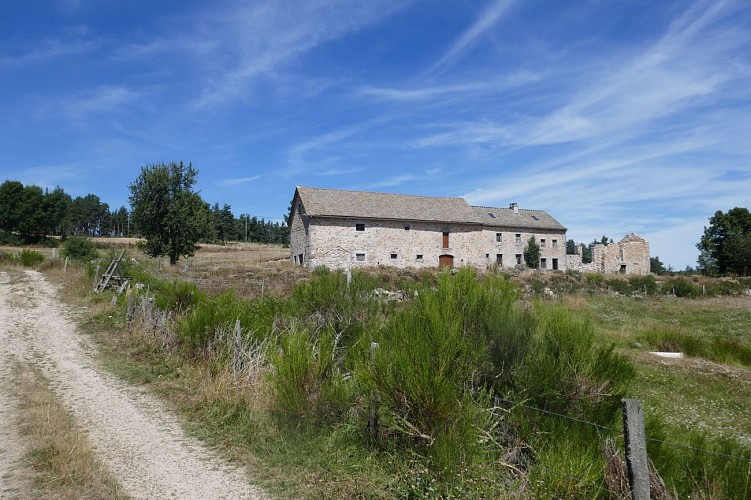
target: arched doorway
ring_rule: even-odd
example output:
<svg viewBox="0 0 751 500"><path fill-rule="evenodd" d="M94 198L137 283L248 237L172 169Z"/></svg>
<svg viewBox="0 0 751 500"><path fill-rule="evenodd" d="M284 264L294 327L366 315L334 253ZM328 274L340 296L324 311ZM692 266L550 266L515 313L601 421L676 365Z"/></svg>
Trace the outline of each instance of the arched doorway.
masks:
<svg viewBox="0 0 751 500"><path fill-rule="evenodd" d="M453 268L454 264L454 257L451 255L445 254L439 256L439 266L442 267L449 267Z"/></svg>

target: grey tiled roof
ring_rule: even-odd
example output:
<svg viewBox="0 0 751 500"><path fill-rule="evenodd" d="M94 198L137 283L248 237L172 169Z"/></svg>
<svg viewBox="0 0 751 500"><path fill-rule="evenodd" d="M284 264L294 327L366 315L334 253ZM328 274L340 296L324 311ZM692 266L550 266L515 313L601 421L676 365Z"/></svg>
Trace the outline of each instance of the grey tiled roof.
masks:
<svg viewBox="0 0 751 500"><path fill-rule="evenodd" d="M315 217L338 217L358 219L377 219L478 224L493 227L565 230L567 229L544 211L520 209L514 214L512 208L472 207L462 198L431 197L373 192L324 189L298 186L297 190L307 215Z"/></svg>
<svg viewBox="0 0 751 500"><path fill-rule="evenodd" d="M463 198L451 198L429 197L386 193L324 189L297 186L297 191L300 196L307 215L353 218L465 223L479 224L471 207Z"/></svg>
<svg viewBox="0 0 751 500"><path fill-rule="evenodd" d="M482 207L474 206L472 208L478 221L487 226L495 227L518 228L557 230L566 231L566 228L550 215L543 211L538 210L518 209L518 213L514 213L513 209L509 208Z"/></svg>

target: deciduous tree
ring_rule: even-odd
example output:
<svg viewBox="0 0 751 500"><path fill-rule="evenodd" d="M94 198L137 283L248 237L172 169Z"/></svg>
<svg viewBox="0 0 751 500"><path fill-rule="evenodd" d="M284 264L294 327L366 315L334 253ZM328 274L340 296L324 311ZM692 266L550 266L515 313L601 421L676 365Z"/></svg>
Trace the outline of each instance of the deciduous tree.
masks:
<svg viewBox="0 0 751 500"><path fill-rule="evenodd" d="M129 186L131 192L130 201L133 220L146 240L146 253L154 256L169 255L171 265L175 265L181 256L190 256L194 254L196 242L206 233L210 218L210 208L193 189L196 182L197 171L190 165L172 162L144 166L135 182Z"/></svg>

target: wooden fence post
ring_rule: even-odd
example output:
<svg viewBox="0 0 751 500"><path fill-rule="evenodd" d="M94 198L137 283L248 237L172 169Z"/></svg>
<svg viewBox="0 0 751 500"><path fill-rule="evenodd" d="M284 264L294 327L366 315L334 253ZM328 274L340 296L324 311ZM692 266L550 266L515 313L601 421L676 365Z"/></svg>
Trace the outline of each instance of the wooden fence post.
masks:
<svg viewBox="0 0 751 500"><path fill-rule="evenodd" d="M379 432L378 427L378 418L377 414L378 404L378 398L375 391L371 391L370 399L368 424L370 437L374 442L377 441ZM380 344L371 341L370 352L371 364L374 360L376 351Z"/></svg>
<svg viewBox="0 0 751 500"><path fill-rule="evenodd" d="M129 324L133 320L134 310L134 295L132 291L128 290L127 295L127 304L126 317Z"/></svg>
<svg viewBox="0 0 751 500"><path fill-rule="evenodd" d="M628 399L622 399L626 459L632 500L650 500L650 489L649 466L646 448L646 439L644 421L644 417L641 406L638 400Z"/></svg>
<svg viewBox="0 0 751 500"><path fill-rule="evenodd" d="M100 269L100 264L98 261L97 264L95 271L94 276L93 288L96 290L99 281L100 275L99 277Z"/></svg>
<svg viewBox="0 0 751 500"><path fill-rule="evenodd" d="M69 258L70 257L66 256L64 261L64 265L63 272L67 272L68 262L69 262Z"/></svg>

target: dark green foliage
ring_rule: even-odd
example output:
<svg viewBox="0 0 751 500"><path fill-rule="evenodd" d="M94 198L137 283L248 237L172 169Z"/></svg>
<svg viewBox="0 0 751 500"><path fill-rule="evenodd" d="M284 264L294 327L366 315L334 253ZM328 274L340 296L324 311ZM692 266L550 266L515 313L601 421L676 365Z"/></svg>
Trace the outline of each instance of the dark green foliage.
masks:
<svg viewBox="0 0 751 500"><path fill-rule="evenodd" d="M662 285L663 292L667 293L671 293L678 297L697 298L702 292L701 286L685 278L680 277L676 277L666 281Z"/></svg>
<svg viewBox="0 0 751 500"><path fill-rule="evenodd" d="M22 250L19 254L19 260L21 264L25 267L33 267L45 261L44 257L41 253L34 251L26 250Z"/></svg>
<svg viewBox="0 0 751 500"><path fill-rule="evenodd" d="M650 272L655 274L660 275L666 274L667 270L664 265L660 260L658 256L650 257Z"/></svg>
<svg viewBox="0 0 751 500"><path fill-rule="evenodd" d="M191 166L173 162L168 165L164 164L147 165L142 168L139 176L134 183L130 185L130 203L132 207L132 219L138 227L141 234L147 240L145 252L152 256L169 255L171 265L175 265L181 256L192 256L195 251L195 243L207 233L210 217L209 207L193 189L196 182L197 171Z"/></svg>
<svg viewBox="0 0 751 500"><path fill-rule="evenodd" d="M576 242L572 239L570 239L566 241L566 254L569 255L575 255L576 253Z"/></svg>
<svg viewBox="0 0 751 500"><path fill-rule="evenodd" d="M700 270L705 274L712 275L717 274L721 275L736 274L742 276L748 276L751 269L751 212L746 208L735 207L726 213L718 211L709 219L710 225L704 228L704 232L700 241L697 246L701 253L698 262Z"/></svg>
<svg viewBox="0 0 751 500"><path fill-rule="evenodd" d="M531 236L528 241L525 247L523 252L524 260L528 268L529 267L535 269L539 268L540 262L540 247L536 240L534 236Z"/></svg>
<svg viewBox="0 0 751 500"><path fill-rule="evenodd" d="M69 257L74 260L81 262L86 262L91 260L97 258L97 252L93 243L87 237L68 237L64 243L61 255Z"/></svg>

